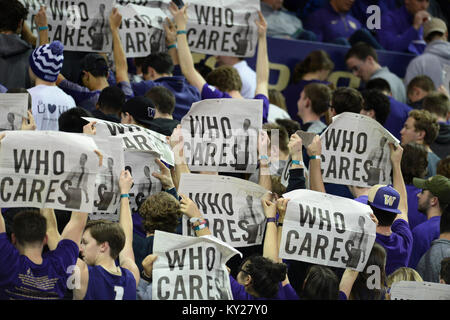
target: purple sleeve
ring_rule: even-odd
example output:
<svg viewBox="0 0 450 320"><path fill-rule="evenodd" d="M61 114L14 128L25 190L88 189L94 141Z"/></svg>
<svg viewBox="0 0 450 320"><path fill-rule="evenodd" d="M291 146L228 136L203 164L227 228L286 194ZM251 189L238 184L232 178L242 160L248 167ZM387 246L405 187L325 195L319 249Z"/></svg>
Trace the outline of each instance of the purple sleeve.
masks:
<svg viewBox="0 0 450 320"><path fill-rule="evenodd" d="M419 39L419 30L417 30L412 26L402 30L401 26L397 26L398 17L392 14L388 14L384 19L382 18L381 22L383 27L379 30L377 30L378 39L381 45L387 50L398 51L402 52L407 50L410 43L414 40Z"/></svg>
<svg viewBox="0 0 450 320"><path fill-rule="evenodd" d="M267 121L269 110L269 104L270 104L268 99L265 95L261 94L259 94L254 97L255 99L259 99L263 100L263 124L266 123L267 123Z"/></svg>
<svg viewBox="0 0 450 320"><path fill-rule="evenodd" d="M284 300L299 300L299 298L296 292L293 287L289 284L287 284L280 289L283 290L284 296Z"/></svg>
<svg viewBox="0 0 450 320"><path fill-rule="evenodd" d="M123 81L118 83L118 87L122 90L125 95L127 100L132 98L134 97L134 93L132 88L130 82L126 81Z"/></svg>
<svg viewBox="0 0 450 320"><path fill-rule="evenodd" d="M97 94L96 92L92 91L85 87L81 86L66 79L62 81L61 81L58 86L67 94L71 96L72 96L75 101L76 104L78 105L83 101L90 99L93 96Z"/></svg>
<svg viewBox="0 0 450 320"><path fill-rule="evenodd" d="M8 282L15 273L14 271L17 270L17 265L19 262L19 257L20 255L18 251L10 242L6 233L1 233L0 236L0 287L1 287L8 283Z"/></svg>
<svg viewBox="0 0 450 320"><path fill-rule="evenodd" d="M6 93L8 89L2 85L0 83L0 93Z"/></svg>
<svg viewBox="0 0 450 320"><path fill-rule="evenodd" d="M202 100L207 99L215 99L228 98L232 98L228 94L223 92L219 90L213 86L209 85L210 84L205 83L202 89L201 94L201 98Z"/></svg>
<svg viewBox="0 0 450 320"><path fill-rule="evenodd" d="M408 251L408 257L407 262L408 262L412 249L413 240L412 231L410 230L409 223L406 221L402 219L398 219L393 222L393 223L391 227L392 232L394 232L398 234L404 241L404 249Z"/></svg>
<svg viewBox="0 0 450 320"><path fill-rule="evenodd" d="M235 300L250 300L250 296L251 297L245 290L244 286L240 285L230 274L229 276L231 289L234 301Z"/></svg>
<svg viewBox="0 0 450 320"><path fill-rule="evenodd" d="M78 257L79 251L79 247L74 241L66 239L62 239L58 244L56 249L47 253L49 258L55 260L55 259L59 261L61 266L66 270L69 266L76 265Z"/></svg>

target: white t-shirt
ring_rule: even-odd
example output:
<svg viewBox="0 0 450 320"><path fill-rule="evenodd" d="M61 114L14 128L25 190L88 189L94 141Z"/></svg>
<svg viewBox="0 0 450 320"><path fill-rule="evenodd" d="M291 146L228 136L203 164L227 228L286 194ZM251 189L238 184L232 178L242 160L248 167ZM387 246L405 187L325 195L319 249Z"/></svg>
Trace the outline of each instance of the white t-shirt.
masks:
<svg viewBox="0 0 450 320"><path fill-rule="evenodd" d="M37 130L50 130L57 131L59 130L58 119L62 113L72 108L76 107L76 103L72 97L56 86L39 85L28 89L28 91L32 98L32 113L36 123Z"/></svg>
<svg viewBox="0 0 450 320"><path fill-rule="evenodd" d="M276 121L276 119L291 119L291 118L287 112L281 108L273 104L269 104L269 109L267 121L270 122L275 123Z"/></svg>
<svg viewBox="0 0 450 320"><path fill-rule="evenodd" d="M242 84L241 94L244 98L249 99L253 99L255 95L256 87L256 72L248 66L247 61L243 60L239 62L233 65L233 66L238 72L240 76Z"/></svg>

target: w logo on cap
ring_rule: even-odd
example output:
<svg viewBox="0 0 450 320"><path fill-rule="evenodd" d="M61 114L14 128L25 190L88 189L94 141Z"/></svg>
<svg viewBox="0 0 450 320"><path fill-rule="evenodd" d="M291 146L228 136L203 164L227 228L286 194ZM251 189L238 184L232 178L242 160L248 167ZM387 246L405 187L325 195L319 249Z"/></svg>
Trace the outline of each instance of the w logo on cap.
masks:
<svg viewBox="0 0 450 320"><path fill-rule="evenodd" d="M392 206L394 202L396 199L396 197L388 195L385 194L384 197L384 204L390 206Z"/></svg>

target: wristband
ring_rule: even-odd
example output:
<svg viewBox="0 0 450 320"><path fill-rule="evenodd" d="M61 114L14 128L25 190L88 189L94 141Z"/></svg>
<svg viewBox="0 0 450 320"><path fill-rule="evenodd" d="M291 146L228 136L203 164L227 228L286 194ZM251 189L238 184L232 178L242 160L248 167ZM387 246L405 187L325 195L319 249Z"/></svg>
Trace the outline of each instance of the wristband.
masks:
<svg viewBox="0 0 450 320"><path fill-rule="evenodd" d="M199 231L205 228L206 228L206 221L205 221L199 225L195 227L194 228L195 231Z"/></svg>
<svg viewBox="0 0 450 320"><path fill-rule="evenodd" d="M173 48L177 48L177 44L173 44L171 45L170 45L166 48L169 50Z"/></svg>
<svg viewBox="0 0 450 320"><path fill-rule="evenodd" d="M277 225L278 227L282 227L283 226L283 222L278 222Z"/></svg>
<svg viewBox="0 0 450 320"><path fill-rule="evenodd" d="M269 157L266 155L261 155L260 158L260 160L269 160Z"/></svg>
<svg viewBox="0 0 450 320"><path fill-rule="evenodd" d="M183 34L187 34L187 31L185 30L179 30L175 33L178 35Z"/></svg>
<svg viewBox="0 0 450 320"><path fill-rule="evenodd" d="M321 156L319 155L313 155L309 157L310 160L319 159L321 159Z"/></svg>
<svg viewBox="0 0 450 320"><path fill-rule="evenodd" d="M120 196L121 200L123 198L129 198L129 194L121 194Z"/></svg>
<svg viewBox="0 0 450 320"><path fill-rule="evenodd" d="M296 160L292 160L292 164L295 165L300 165L304 166L304 165L303 161Z"/></svg>
<svg viewBox="0 0 450 320"><path fill-rule="evenodd" d="M141 274L141 278L146 281L151 283L152 282L152 278L147 276L148 275L146 275L144 270L142 270Z"/></svg>
<svg viewBox="0 0 450 320"><path fill-rule="evenodd" d="M270 222L274 222L276 225L277 221L276 217L269 217L271 218L266 218L266 222L269 223Z"/></svg>
<svg viewBox="0 0 450 320"><path fill-rule="evenodd" d="M41 26L43 27L38 27L38 30L41 31L49 29L48 26Z"/></svg>

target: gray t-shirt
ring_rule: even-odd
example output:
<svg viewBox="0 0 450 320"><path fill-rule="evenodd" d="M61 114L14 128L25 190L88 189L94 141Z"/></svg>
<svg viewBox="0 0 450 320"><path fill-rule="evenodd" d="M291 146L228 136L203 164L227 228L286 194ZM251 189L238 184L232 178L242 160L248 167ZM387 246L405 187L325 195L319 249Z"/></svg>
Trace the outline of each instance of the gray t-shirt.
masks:
<svg viewBox="0 0 450 320"><path fill-rule="evenodd" d="M391 90L392 93L392 97L396 100L400 102L405 103L407 102L406 90L405 86L403 82L398 76L391 72L389 70L387 67L382 67L373 74L370 78L370 80L378 78L381 78L385 80L389 83Z"/></svg>
<svg viewBox="0 0 450 320"><path fill-rule="evenodd" d="M416 269L424 281L431 282L439 283L441 265L441 261L445 258L450 256L450 240L442 239L437 239L432 242L431 248L422 256L416 268Z"/></svg>

